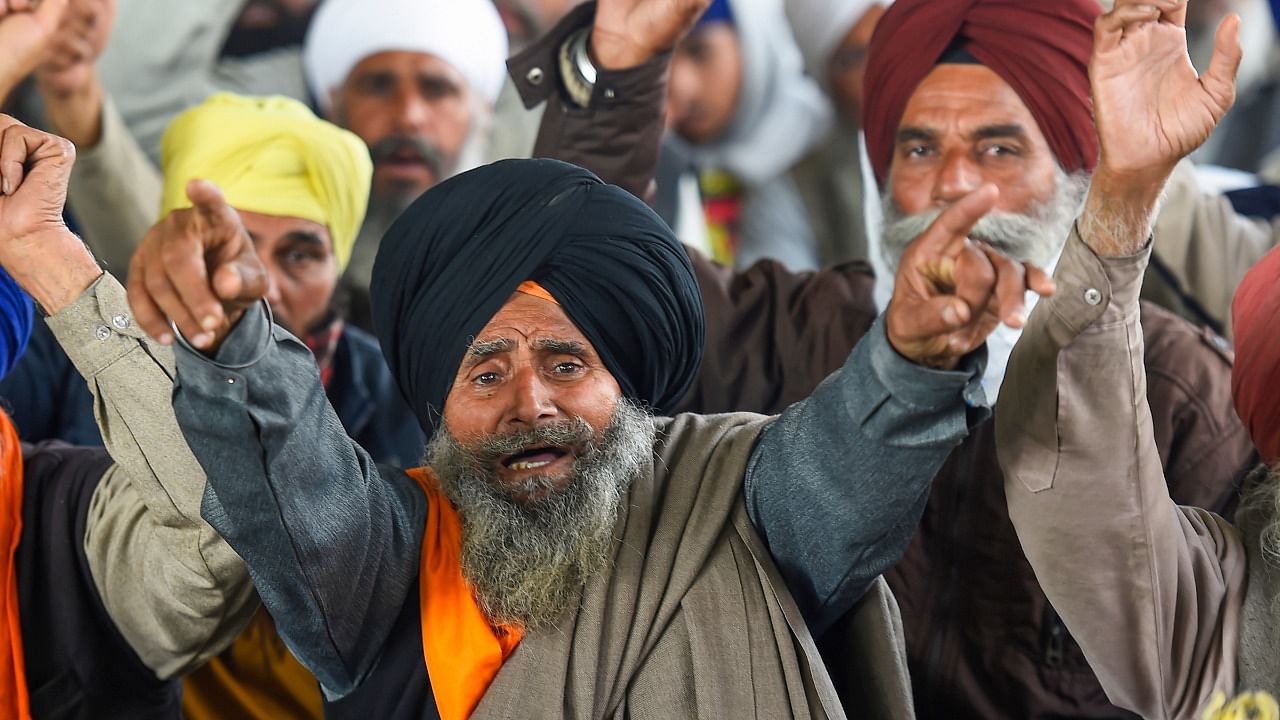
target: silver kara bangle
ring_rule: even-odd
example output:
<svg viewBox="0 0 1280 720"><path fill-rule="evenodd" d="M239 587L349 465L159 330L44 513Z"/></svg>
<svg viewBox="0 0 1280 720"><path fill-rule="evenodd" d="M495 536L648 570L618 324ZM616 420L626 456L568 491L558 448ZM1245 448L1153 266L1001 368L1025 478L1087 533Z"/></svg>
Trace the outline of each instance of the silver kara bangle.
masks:
<svg viewBox="0 0 1280 720"><path fill-rule="evenodd" d="M244 363L230 364L219 362L209 357L190 343L172 320L169 323L179 345L191 353L204 357L207 362L222 369L231 370L243 370L255 365L263 359L270 348L272 340L272 328L274 324L274 317L269 304L265 297L259 299L266 316L267 324L267 330L263 346L252 360Z"/></svg>
<svg viewBox="0 0 1280 720"><path fill-rule="evenodd" d="M561 46L560 63L562 82L571 99L581 108L589 106L597 78L597 69L589 57L588 45L592 28L583 28L572 34Z"/></svg>

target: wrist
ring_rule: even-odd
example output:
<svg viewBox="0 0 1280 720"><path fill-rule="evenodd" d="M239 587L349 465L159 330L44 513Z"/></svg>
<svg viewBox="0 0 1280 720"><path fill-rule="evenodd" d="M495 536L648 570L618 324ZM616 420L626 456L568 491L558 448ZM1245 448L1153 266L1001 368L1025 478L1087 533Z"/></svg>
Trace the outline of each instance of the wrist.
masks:
<svg viewBox="0 0 1280 720"><path fill-rule="evenodd" d="M1135 254L1145 247L1150 237L1162 194L1173 167L1140 171L1122 171L1109 168L1103 162L1093 176L1079 224L1081 236L1096 254L1103 257L1121 257Z"/></svg>
<svg viewBox="0 0 1280 720"><path fill-rule="evenodd" d="M29 248L29 250L5 254L4 265L16 282L25 289L47 314L54 315L75 301L102 275L102 271L89 251L75 234L63 226L17 242L13 246Z"/></svg>
<svg viewBox="0 0 1280 720"><path fill-rule="evenodd" d="M640 46L631 41L627 37L603 30L598 27L593 27L589 38L588 54L593 64L599 69L613 71L624 70L640 66L658 55L653 49Z"/></svg>
<svg viewBox="0 0 1280 720"><path fill-rule="evenodd" d="M89 72L88 82L67 88L37 73L37 83L46 108L46 112L55 131L70 141L78 148L83 150L95 147L102 138L102 114L104 102L104 94L97 72Z"/></svg>

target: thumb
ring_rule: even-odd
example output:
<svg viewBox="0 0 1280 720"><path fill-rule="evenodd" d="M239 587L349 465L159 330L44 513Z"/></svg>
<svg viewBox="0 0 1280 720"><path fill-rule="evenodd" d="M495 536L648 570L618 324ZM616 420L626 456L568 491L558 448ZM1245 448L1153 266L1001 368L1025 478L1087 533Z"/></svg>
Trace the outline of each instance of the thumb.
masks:
<svg viewBox="0 0 1280 720"><path fill-rule="evenodd" d="M246 306L266 296L268 281L265 269L255 253L247 251L232 260L217 267L212 275L212 284L215 295L226 305L235 306Z"/></svg>
<svg viewBox="0 0 1280 720"><path fill-rule="evenodd" d="M1215 36L1214 51L1208 71L1201 78L1201 85L1219 107L1219 119L1235 102L1237 73L1243 57L1243 51L1239 37L1241 20L1237 15L1232 14L1221 22Z"/></svg>

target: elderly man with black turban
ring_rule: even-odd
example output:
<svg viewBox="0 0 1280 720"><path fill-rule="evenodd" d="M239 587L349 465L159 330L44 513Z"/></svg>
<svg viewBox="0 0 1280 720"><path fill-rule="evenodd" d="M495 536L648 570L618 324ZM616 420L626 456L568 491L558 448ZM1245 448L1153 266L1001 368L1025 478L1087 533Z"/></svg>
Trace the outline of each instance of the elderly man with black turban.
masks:
<svg viewBox="0 0 1280 720"><path fill-rule="evenodd" d="M1052 292L1042 273L965 239L970 226L997 200L994 188L985 187L945 211L904 257L893 305L838 371L814 395L775 418L745 415L659 417L685 393L698 369L703 338L702 307L687 255L666 226L635 197L573 166L545 160L500 162L447 181L415 202L383 240L374 274L374 307L384 354L431 441L425 466L408 472L378 467L346 435L326 402L306 348L272 323L260 304L263 271L232 211L220 201L202 203L187 225L146 241L206 261L185 266L148 264L182 294L155 295L135 283L131 297L140 322L155 334L204 338L181 349L174 405L189 441L211 475L203 513L244 559L290 648L322 681L335 717L492 717L518 715L612 716L843 717L810 635L849 610L902 551L939 464L984 413L980 384L984 338L1001 321L1020 324L1026 291ZM884 677L866 681L883 718L911 713L898 654L887 643L865 660Z"/></svg>

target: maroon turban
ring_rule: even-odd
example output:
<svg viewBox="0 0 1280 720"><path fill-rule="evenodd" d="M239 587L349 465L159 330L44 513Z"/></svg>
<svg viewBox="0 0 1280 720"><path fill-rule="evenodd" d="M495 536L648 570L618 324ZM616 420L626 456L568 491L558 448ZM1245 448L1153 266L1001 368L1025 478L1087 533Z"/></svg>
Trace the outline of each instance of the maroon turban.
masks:
<svg viewBox="0 0 1280 720"><path fill-rule="evenodd" d="M1237 412L1249 432L1263 460L1269 464L1280 459L1280 249L1273 249L1246 275L1238 289L1231 308L1236 355L1232 373L1232 389Z"/></svg>
<svg viewBox="0 0 1280 720"><path fill-rule="evenodd" d="M1092 116L1088 66L1093 44L1093 23L1102 11L1097 0L897 0L883 16L872 39L865 78L863 124L871 163L882 186L887 178L901 116L917 86L950 49L966 52L1006 81L1028 107L1062 167L1069 172L1094 169L1098 155L1098 142Z"/></svg>

